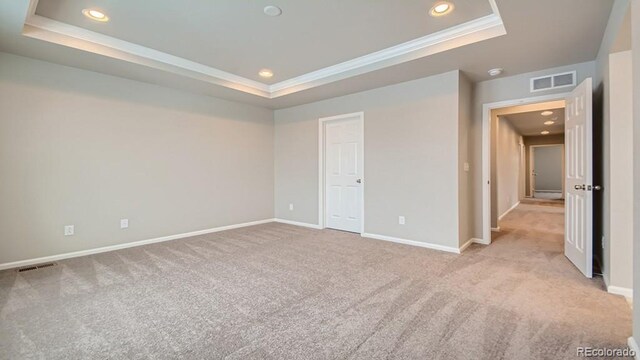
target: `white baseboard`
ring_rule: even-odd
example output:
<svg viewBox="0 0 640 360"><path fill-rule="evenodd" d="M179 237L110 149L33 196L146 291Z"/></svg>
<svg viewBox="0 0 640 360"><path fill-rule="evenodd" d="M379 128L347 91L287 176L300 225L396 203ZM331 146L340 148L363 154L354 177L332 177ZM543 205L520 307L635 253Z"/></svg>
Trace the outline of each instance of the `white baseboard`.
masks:
<svg viewBox="0 0 640 360"><path fill-rule="evenodd" d="M362 233L361 236L367 238L386 241L415 246L425 248L459 254L461 253L461 249L456 247L452 247L412 240L404 239L382 235L366 233Z"/></svg>
<svg viewBox="0 0 640 360"><path fill-rule="evenodd" d="M629 337L628 340L628 345L635 353L635 358L636 360L640 360L640 348L634 337Z"/></svg>
<svg viewBox="0 0 640 360"><path fill-rule="evenodd" d="M520 205L520 201L518 201L518 202L511 207L511 208L506 211L501 215L498 217L498 221L502 220L502 219L512 211L519 205Z"/></svg>
<svg viewBox="0 0 640 360"><path fill-rule="evenodd" d="M472 243L476 243L483 244L483 240L478 238L471 238L461 246L460 247L459 251L461 253L469 247Z"/></svg>
<svg viewBox="0 0 640 360"><path fill-rule="evenodd" d="M496 228L491 228L491 231L494 232L500 232L501 230L501 228L499 227L494 227Z"/></svg>
<svg viewBox="0 0 640 360"><path fill-rule="evenodd" d="M474 241L474 239L472 238L467 241L459 247L459 252L461 253L469 247Z"/></svg>
<svg viewBox="0 0 640 360"><path fill-rule="evenodd" d="M492 241L479 238L474 238L473 241L475 243L483 245L490 245Z"/></svg>
<svg viewBox="0 0 640 360"><path fill-rule="evenodd" d="M632 299L633 297L633 290L634 289L615 286L607 286L607 291L612 294L621 295L626 297L627 298Z"/></svg>
<svg viewBox="0 0 640 360"><path fill-rule="evenodd" d="M321 229L320 225L314 224L299 222L276 218L274 221L280 223L292 225L297 226L306 227L316 229Z"/></svg>
<svg viewBox="0 0 640 360"><path fill-rule="evenodd" d="M138 241L78 251L50 256L24 260L0 264L0 270L15 268L49 262L56 261L83 256L107 252L161 242L196 236L206 234L239 228L274 222L275 218L230 225L202 230L179 234Z"/></svg>

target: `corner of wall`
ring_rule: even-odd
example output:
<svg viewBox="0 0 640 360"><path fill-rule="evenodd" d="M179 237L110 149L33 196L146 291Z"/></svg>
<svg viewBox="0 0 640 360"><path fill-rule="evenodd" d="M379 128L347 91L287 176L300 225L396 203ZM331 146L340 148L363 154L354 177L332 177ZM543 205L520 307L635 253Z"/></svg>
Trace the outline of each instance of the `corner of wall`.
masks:
<svg viewBox="0 0 640 360"><path fill-rule="evenodd" d="M475 208L473 202L473 184L474 178L471 169L472 152L473 146L472 127L473 85L463 72L458 71L458 162L457 166L458 176L458 227L459 245L462 246L474 237L474 212Z"/></svg>

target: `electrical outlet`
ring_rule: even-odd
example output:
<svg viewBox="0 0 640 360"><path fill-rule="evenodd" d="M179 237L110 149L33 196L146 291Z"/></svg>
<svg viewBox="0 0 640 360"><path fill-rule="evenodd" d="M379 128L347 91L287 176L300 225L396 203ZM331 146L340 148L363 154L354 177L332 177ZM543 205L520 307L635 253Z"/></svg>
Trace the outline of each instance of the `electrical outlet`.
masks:
<svg viewBox="0 0 640 360"><path fill-rule="evenodd" d="M465 172L469 172L470 170L470 164L467 162L465 162L464 165L464 170Z"/></svg>
<svg viewBox="0 0 640 360"><path fill-rule="evenodd" d="M124 229L129 227L129 224L128 219L121 219L120 221L120 225L121 229Z"/></svg>
<svg viewBox="0 0 640 360"><path fill-rule="evenodd" d="M64 227L64 235L66 236L70 236L74 235L74 225L67 225L65 226Z"/></svg>
<svg viewBox="0 0 640 360"><path fill-rule="evenodd" d="M294 206L291 202L289 205L289 210L292 211L294 210Z"/></svg>
<svg viewBox="0 0 640 360"><path fill-rule="evenodd" d="M399 216L398 221L400 225L405 225L405 217L403 216Z"/></svg>

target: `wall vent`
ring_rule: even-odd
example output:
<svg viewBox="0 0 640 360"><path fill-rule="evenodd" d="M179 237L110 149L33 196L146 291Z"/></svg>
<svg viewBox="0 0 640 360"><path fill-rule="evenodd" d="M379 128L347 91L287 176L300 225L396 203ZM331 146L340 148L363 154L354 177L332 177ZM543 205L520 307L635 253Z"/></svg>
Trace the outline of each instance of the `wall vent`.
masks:
<svg viewBox="0 0 640 360"><path fill-rule="evenodd" d="M569 72L561 73L532 78L530 80L530 91L533 92L543 91L562 88L568 87L572 87L576 85L576 71Z"/></svg>
<svg viewBox="0 0 640 360"><path fill-rule="evenodd" d="M46 264L42 264L19 268L15 271L19 272L24 272L38 269L45 268L57 265L56 263L44 263Z"/></svg>

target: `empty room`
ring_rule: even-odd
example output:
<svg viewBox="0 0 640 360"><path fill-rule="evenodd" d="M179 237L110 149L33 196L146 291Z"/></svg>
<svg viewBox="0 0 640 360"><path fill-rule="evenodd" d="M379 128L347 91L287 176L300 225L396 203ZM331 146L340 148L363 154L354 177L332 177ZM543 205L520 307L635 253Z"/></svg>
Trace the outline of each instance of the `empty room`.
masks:
<svg viewBox="0 0 640 360"><path fill-rule="evenodd" d="M640 217L640 96L640 2L633 0L378 0L190 0L186 1L0 0L0 359L506 359L639 358L640 325Z"/></svg>

